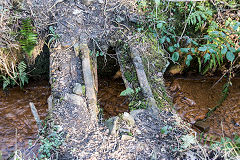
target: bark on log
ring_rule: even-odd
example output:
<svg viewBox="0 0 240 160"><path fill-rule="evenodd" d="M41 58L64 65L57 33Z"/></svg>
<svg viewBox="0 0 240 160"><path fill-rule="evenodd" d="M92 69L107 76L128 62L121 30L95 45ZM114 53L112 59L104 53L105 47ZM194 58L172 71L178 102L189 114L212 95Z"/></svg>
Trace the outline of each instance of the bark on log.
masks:
<svg viewBox="0 0 240 160"><path fill-rule="evenodd" d="M94 86L95 86L93 72L92 74L92 70L90 58L90 50L88 47L87 43L83 42L80 46L80 48L82 55L82 67L84 79L86 91L86 95L90 112L91 112L91 119L96 122L97 120L98 110L97 105L97 101L96 90Z"/></svg>
<svg viewBox="0 0 240 160"><path fill-rule="evenodd" d="M133 60L134 65L137 73L138 79L140 86L142 89L144 95L146 96L148 103L149 106L148 109L151 110L154 115L154 116L158 117L159 115L159 110L158 110L156 102L152 93L151 87L150 86L148 82L146 74L144 70L144 66L138 50L137 47L132 46L130 49L131 53L131 57Z"/></svg>

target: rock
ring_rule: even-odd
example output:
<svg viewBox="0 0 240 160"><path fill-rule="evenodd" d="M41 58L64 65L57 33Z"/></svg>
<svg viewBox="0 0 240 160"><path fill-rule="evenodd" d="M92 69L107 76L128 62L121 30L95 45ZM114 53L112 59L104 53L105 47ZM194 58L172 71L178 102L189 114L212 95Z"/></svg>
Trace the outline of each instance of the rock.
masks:
<svg viewBox="0 0 240 160"><path fill-rule="evenodd" d="M121 140L130 140L134 139L134 137L127 135L122 135Z"/></svg>
<svg viewBox="0 0 240 160"><path fill-rule="evenodd" d="M48 106L48 112L51 112L53 108L53 98L51 94L47 100Z"/></svg>
<svg viewBox="0 0 240 160"><path fill-rule="evenodd" d="M184 68L184 66L180 65L173 65L175 66L171 66L169 70L169 74L170 73L173 75L177 74L181 74Z"/></svg>
<svg viewBox="0 0 240 160"><path fill-rule="evenodd" d="M83 95L82 86L80 83L75 83L73 90L73 93L78 95L81 96Z"/></svg>
<svg viewBox="0 0 240 160"><path fill-rule="evenodd" d="M122 117L123 120L129 122L130 127L131 126L134 126L135 125L135 121L133 117L133 115L132 117L129 113L125 112L124 113Z"/></svg>
<svg viewBox="0 0 240 160"><path fill-rule="evenodd" d="M133 15L132 13L129 17L129 21L133 23L137 23L139 20L139 15L133 13Z"/></svg>
<svg viewBox="0 0 240 160"><path fill-rule="evenodd" d="M91 5L92 3L96 1L97 0L82 0L82 3L87 6Z"/></svg>
<svg viewBox="0 0 240 160"><path fill-rule="evenodd" d="M144 109L137 109L139 110L134 110L130 112L130 114L132 117L137 118L137 115L145 111Z"/></svg>
<svg viewBox="0 0 240 160"><path fill-rule="evenodd" d="M142 132L138 129L136 129L135 133L136 131L136 134L140 135L141 133Z"/></svg>
<svg viewBox="0 0 240 160"><path fill-rule="evenodd" d="M120 128L119 131L121 133L130 133L130 130L125 128Z"/></svg>
<svg viewBox="0 0 240 160"><path fill-rule="evenodd" d="M112 117L108 119L105 123L105 124L108 128L109 130L109 134L114 135L112 136L117 136L118 135L118 131L119 125L118 127L119 117Z"/></svg>
<svg viewBox="0 0 240 160"><path fill-rule="evenodd" d="M200 130L202 132L207 132L208 131L210 127L208 122L206 121L198 121L193 125Z"/></svg>
<svg viewBox="0 0 240 160"><path fill-rule="evenodd" d="M84 99L80 96L79 95L66 93L63 99L66 101L68 101L72 103L80 106L81 105L84 103Z"/></svg>

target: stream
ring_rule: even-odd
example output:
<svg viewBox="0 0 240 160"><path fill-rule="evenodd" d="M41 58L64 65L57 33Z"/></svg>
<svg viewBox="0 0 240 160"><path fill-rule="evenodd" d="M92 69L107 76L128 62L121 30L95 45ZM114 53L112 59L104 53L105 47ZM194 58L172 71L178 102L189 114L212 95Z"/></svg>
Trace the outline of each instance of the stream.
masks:
<svg viewBox="0 0 240 160"><path fill-rule="evenodd" d="M37 135L38 130L33 116L31 110L29 106L29 102L33 102L42 121L46 117L48 105L47 104L47 99L50 94L50 87L47 81L35 81L37 82L32 82L24 87L24 89L20 89L20 87L11 88L6 91L0 90L0 150L2 154L3 159L7 159L10 155L15 149L17 143L17 148L25 148L25 149L29 147L29 140L35 140Z"/></svg>
<svg viewBox="0 0 240 160"><path fill-rule="evenodd" d="M174 106L180 116L186 121L192 124L193 127L199 132L204 132L209 135L213 135L217 137L225 135L232 138L236 135L240 135L240 78L232 79L233 85L230 89L230 92L228 97L218 109L205 121L201 121L205 116L209 109L217 105L221 97L222 86L227 80L222 80L213 87L218 78L210 78L206 79L202 78L177 78L173 80L167 80L166 84L169 93L173 98ZM36 139L37 131L37 127L29 106L29 102L33 102L37 109L42 120L47 116L47 99L50 94L50 87L47 81L39 81L37 82L33 82L21 89L18 87L11 88L7 91L0 91L0 149L3 155L3 158L7 158L15 149L17 141L18 148L27 148L29 140L33 140ZM115 79L115 81L112 77L100 78L98 94L98 103L103 110L103 118L106 119L110 117L115 116L121 113L129 111L127 97L120 96L120 93L125 90L125 86L121 78Z"/></svg>
<svg viewBox="0 0 240 160"><path fill-rule="evenodd" d="M229 94L226 100L222 104L222 105L213 112L210 117L207 118L206 121L202 121L205 117L209 110L216 106L219 102L222 97L222 90L223 86L226 82L226 79L221 80L219 83L215 83L220 79L216 78L200 78L196 79L179 78L167 82L168 90L173 99L174 106L181 118L192 124L193 128L199 132L203 132L209 136L216 137L213 139L217 139L221 136L226 136L233 139L235 135L240 136L240 78L236 78L232 80L232 85L230 88Z"/></svg>

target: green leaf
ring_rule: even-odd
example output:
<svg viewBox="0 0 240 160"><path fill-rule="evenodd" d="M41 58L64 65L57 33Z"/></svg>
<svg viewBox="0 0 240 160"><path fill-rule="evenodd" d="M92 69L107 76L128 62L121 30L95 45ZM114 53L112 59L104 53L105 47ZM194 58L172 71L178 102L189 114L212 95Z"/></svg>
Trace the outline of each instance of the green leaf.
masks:
<svg viewBox="0 0 240 160"><path fill-rule="evenodd" d="M197 46L198 44L196 41L192 40L192 43Z"/></svg>
<svg viewBox="0 0 240 160"><path fill-rule="evenodd" d="M210 54L208 53L207 52L204 56L204 63L206 63L209 59L210 61Z"/></svg>
<svg viewBox="0 0 240 160"><path fill-rule="evenodd" d="M175 49L176 48L180 47L179 43L175 43L177 44L174 44Z"/></svg>
<svg viewBox="0 0 240 160"><path fill-rule="evenodd" d="M195 48L191 48L191 51L194 55L196 53Z"/></svg>
<svg viewBox="0 0 240 160"><path fill-rule="evenodd" d="M158 23L157 26L158 29L161 29L163 27L163 23Z"/></svg>
<svg viewBox="0 0 240 160"><path fill-rule="evenodd" d="M227 53L227 47L225 45L221 51L222 56L223 55Z"/></svg>
<svg viewBox="0 0 240 160"><path fill-rule="evenodd" d="M229 47L229 50L234 53L235 51L236 53L236 49L232 47Z"/></svg>
<svg viewBox="0 0 240 160"><path fill-rule="evenodd" d="M180 48L181 52L186 53L188 53L190 49L191 48L181 48L181 50Z"/></svg>
<svg viewBox="0 0 240 160"><path fill-rule="evenodd" d="M204 52L207 50L207 46L201 46L203 47L199 47L198 50Z"/></svg>
<svg viewBox="0 0 240 160"><path fill-rule="evenodd" d="M171 46L168 48L170 52L174 52L176 48L173 46Z"/></svg>
<svg viewBox="0 0 240 160"><path fill-rule="evenodd" d="M166 36L165 36L161 38L160 37L159 42L162 44L165 42Z"/></svg>
<svg viewBox="0 0 240 160"><path fill-rule="evenodd" d="M172 61L177 62L179 58L179 53L178 52L174 52L172 55Z"/></svg>
<svg viewBox="0 0 240 160"><path fill-rule="evenodd" d="M167 42L170 43L171 41L169 37L166 37Z"/></svg>
<svg viewBox="0 0 240 160"><path fill-rule="evenodd" d="M160 4L160 0L155 0L156 6L159 6Z"/></svg>
<svg viewBox="0 0 240 160"><path fill-rule="evenodd" d="M187 66L190 66L190 63L192 59L193 59L191 55L188 55L185 63L186 63Z"/></svg>
<svg viewBox="0 0 240 160"><path fill-rule="evenodd" d="M212 57L214 68L216 68L216 59L214 54L212 54Z"/></svg>
<svg viewBox="0 0 240 160"><path fill-rule="evenodd" d="M235 24L233 28L236 32L238 30L239 24L236 24L236 26Z"/></svg>
<svg viewBox="0 0 240 160"><path fill-rule="evenodd" d="M217 52L213 49L211 48L210 47L209 51L212 55L213 54Z"/></svg>
<svg viewBox="0 0 240 160"><path fill-rule="evenodd" d="M217 61L220 67L221 63L220 60L220 56L217 54L215 54Z"/></svg>
<svg viewBox="0 0 240 160"><path fill-rule="evenodd" d="M121 92L120 95L121 96L125 96L130 95L134 93L134 90L131 88L127 88L127 89Z"/></svg>
<svg viewBox="0 0 240 160"><path fill-rule="evenodd" d="M201 71L201 59L202 58L198 57L199 70L199 74Z"/></svg>
<svg viewBox="0 0 240 160"><path fill-rule="evenodd" d="M235 58L235 56L232 52L228 51L226 55L227 60L231 61L232 63Z"/></svg>

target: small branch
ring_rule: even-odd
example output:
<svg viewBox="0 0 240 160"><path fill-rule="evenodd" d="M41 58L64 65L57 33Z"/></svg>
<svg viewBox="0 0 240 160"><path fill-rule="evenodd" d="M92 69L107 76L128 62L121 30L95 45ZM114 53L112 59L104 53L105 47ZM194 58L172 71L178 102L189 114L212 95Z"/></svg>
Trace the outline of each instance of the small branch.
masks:
<svg viewBox="0 0 240 160"><path fill-rule="evenodd" d="M178 43L179 43L183 36L185 32L187 25L187 21L188 17L185 22L185 25L182 33L178 41ZM189 17L191 15L193 8L194 7L196 3L195 2L191 8L191 10L188 16Z"/></svg>

